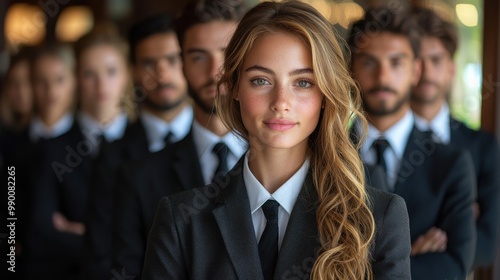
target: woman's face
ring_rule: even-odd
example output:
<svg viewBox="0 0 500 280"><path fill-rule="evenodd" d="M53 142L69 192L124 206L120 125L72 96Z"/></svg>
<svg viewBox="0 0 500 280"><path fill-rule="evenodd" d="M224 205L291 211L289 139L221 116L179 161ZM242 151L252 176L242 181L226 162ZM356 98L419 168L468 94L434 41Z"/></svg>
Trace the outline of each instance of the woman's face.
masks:
<svg viewBox="0 0 500 280"><path fill-rule="evenodd" d="M39 114L44 115L50 115L54 118L59 118L65 114L70 108L74 93L75 85L74 75L72 69L61 59L55 56L46 55L37 59L33 66L33 89L35 97L36 105Z"/></svg>
<svg viewBox="0 0 500 280"><path fill-rule="evenodd" d="M241 68L237 99L239 101L243 123L248 131L250 146L264 148L288 149L298 147L306 150L308 137L315 129L318 123L322 104L322 94L317 86L313 70L311 52L307 45L298 38L282 33L271 33L256 40L252 48L249 52Z"/></svg>
<svg viewBox="0 0 500 280"><path fill-rule="evenodd" d="M97 45L87 49L80 55L79 60L78 80L79 84L81 109L91 114L96 111L104 112L118 108L120 101L127 89L127 85L129 81L129 73L124 56L119 51L116 47L109 45Z"/></svg>
<svg viewBox="0 0 500 280"><path fill-rule="evenodd" d="M33 99L33 93L31 87L29 73L29 62L26 60L22 60L12 66L6 78L6 84L5 93L7 97L9 105L14 112L25 115L30 113L32 109Z"/></svg>

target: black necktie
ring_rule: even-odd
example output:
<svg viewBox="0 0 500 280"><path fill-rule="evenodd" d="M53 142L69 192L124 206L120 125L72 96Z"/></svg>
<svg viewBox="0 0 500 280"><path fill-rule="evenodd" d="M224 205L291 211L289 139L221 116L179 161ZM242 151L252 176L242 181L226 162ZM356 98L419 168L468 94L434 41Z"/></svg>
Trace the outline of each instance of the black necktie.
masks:
<svg viewBox="0 0 500 280"><path fill-rule="evenodd" d="M385 161L384 154L385 151L389 145L388 141L384 138L378 138L378 139L374 141L373 146L375 149L377 156L377 160L376 164L380 166L381 166L387 176L387 166Z"/></svg>
<svg viewBox="0 0 500 280"><path fill-rule="evenodd" d="M174 142L173 139L174 136L172 132L170 130L164 138L164 141L165 145L168 145Z"/></svg>
<svg viewBox="0 0 500 280"><path fill-rule="evenodd" d="M90 148L92 148L91 151L92 157L96 157L99 153L103 145L107 142L103 132L100 133L97 134L96 133L94 137L95 141Z"/></svg>
<svg viewBox="0 0 500 280"><path fill-rule="evenodd" d="M275 269L277 260L278 252L278 240L279 236L278 219L278 213L279 203L274 200L269 200L261 207L267 220L265 229L262 235L258 244L259 253L261 265L264 277L265 280L269 280L273 279Z"/></svg>
<svg viewBox="0 0 500 280"><path fill-rule="evenodd" d="M219 163L214 173L213 178L213 182L216 178L224 176L229 170L228 171L227 157L229 149L228 149L227 145L223 142L218 142L214 147L212 151L212 152L216 154L219 161Z"/></svg>
<svg viewBox="0 0 500 280"><path fill-rule="evenodd" d="M439 137L434 133L432 129L427 129L429 130L423 131L423 133L427 139L429 139L436 143L441 143L441 141Z"/></svg>
<svg viewBox="0 0 500 280"><path fill-rule="evenodd" d="M101 133L96 136L96 137L98 145L104 143L102 142L106 141L106 139L104 135L104 133Z"/></svg>

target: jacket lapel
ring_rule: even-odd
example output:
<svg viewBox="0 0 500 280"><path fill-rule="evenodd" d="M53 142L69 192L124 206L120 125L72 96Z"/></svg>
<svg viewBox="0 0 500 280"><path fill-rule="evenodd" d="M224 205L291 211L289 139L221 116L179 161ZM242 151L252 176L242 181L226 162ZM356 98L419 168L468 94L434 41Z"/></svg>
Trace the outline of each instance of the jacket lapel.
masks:
<svg viewBox="0 0 500 280"><path fill-rule="evenodd" d="M420 175L422 165L427 164L428 158L434 151L431 149L435 149L434 143L431 139L427 139L423 133L421 132L414 126L408 140L400 166L397 175L394 192L404 198L408 198L413 190L412 183L423 181L420 181L428 176ZM432 147L425 146L429 143L433 145Z"/></svg>
<svg viewBox="0 0 500 280"><path fill-rule="evenodd" d="M317 198L317 193L313 186L311 173L309 173L305 181L291 214L280 250L275 271L275 279L291 279L296 276L302 280L304 275L309 275L317 256L317 252L320 247L316 220Z"/></svg>
<svg viewBox="0 0 500 280"><path fill-rule="evenodd" d="M180 141L178 146L174 145L172 146L176 148L174 166L175 171L179 178L182 184L182 187L187 190L194 186L204 186L205 184L202 173L193 137L191 131L184 139Z"/></svg>
<svg viewBox="0 0 500 280"><path fill-rule="evenodd" d="M128 126L122 139L122 148L123 158L127 159L138 158L145 154L149 153L149 142L147 138L145 129L142 124L142 120L139 118L133 123Z"/></svg>
<svg viewBox="0 0 500 280"><path fill-rule="evenodd" d="M450 117L450 142L454 144L455 145L462 147L467 147L467 142L464 133L462 124L458 121Z"/></svg>
<svg viewBox="0 0 500 280"><path fill-rule="evenodd" d="M244 156L223 180L229 178L229 182L225 185L213 185L217 188L221 189L221 194L218 199L219 206L212 211L220 230L227 251L239 279L263 279L263 274L261 268L257 242L255 236L248 197L243 179L242 167ZM243 239L248 242L242 242Z"/></svg>

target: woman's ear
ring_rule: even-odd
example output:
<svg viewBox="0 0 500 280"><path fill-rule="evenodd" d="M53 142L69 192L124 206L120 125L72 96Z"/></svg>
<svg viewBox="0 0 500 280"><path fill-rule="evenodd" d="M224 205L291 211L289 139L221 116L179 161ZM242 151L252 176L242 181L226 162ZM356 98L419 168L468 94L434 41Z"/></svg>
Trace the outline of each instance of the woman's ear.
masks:
<svg viewBox="0 0 500 280"><path fill-rule="evenodd" d="M324 109L325 107L325 99L323 98L321 106L321 109Z"/></svg>

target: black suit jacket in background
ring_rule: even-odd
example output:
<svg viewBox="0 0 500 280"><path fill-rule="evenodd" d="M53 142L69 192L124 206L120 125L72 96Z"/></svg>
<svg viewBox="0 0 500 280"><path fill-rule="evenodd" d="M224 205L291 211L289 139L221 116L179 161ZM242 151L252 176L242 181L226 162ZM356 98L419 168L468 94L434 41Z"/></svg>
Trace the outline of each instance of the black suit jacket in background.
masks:
<svg viewBox="0 0 500 280"><path fill-rule="evenodd" d="M26 241L23 250L25 255L26 265L25 273L27 279L76 279L82 275L83 236L76 235L71 233L60 232L53 227L52 216L56 212L60 212L70 221L84 223L86 216L87 198L91 166L93 160L85 146L92 145L92 140L83 135L76 121L68 132L58 137L47 141L44 146L43 155L32 191L32 198L30 208L30 217L28 221Z"/></svg>
<svg viewBox="0 0 500 280"><path fill-rule="evenodd" d="M112 239L113 189L115 182L117 169L126 161L143 157L149 153L149 144L145 130L140 119L135 122L128 124L122 139L109 143L106 142L102 143L100 154L94 163L92 175L92 182L89 191L88 218L86 224L87 229L85 237L85 267L86 279L99 280L108 280L113 277L111 263Z"/></svg>
<svg viewBox="0 0 500 280"><path fill-rule="evenodd" d="M394 188L394 193L405 199L410 220L410 229L412 242L433 227L440 228L447 233L448 242L446 251L442 253L428 253L411 257L412 280L440 279L465 279L468 272L472 266L475 250L475 241L476 237L471 204L475 196L475 176L473 164L468 152L449 146L434 143L430 138L414 127L411 133L406 146Z"/></svg>
<svg viewBox="0 0 500 280"><path fill-rule="evenodd" d="M140 277L146 249L147 239L154 217L158 203L162 197L198 186L205 185L192 133L191 132L182 140L168 146L168 148L138 160L129 162L120 169L115 190L115 209L113 223L113 269L127 275Z"/></svg>
<svg viewBox="0 0 500 280"><path fill-rule="evenodd" d="M142 279L263 279L247 193L243 179L243 159L220 182L177 194L161 199L149 237ZM404 202L400 197L367 187L376 226L376 232L371 250L372 263L375 279L410 279L409 255L411 250L409 237L408 218ZM274 279L307 279L317 256L319 244L316 220L316 210L317 196L309 173L300 193L290 217L278 257Z"/></svg>
<svg viewBox="0 0 500 280"><path fill-rule="evenodd" d="M500 155L498 143L492 134L482 131L475 131L466 127L464 124L454 119L450 119L451 144L453 145L468 150L471 154L477 179L477 202L480 208L479 216L476 220L477 234L476 252L474 262L474 266L486 266L491 264L495 257L496 250L498 247L497 242L500 220Z"/></svg>
<svg viewBox="0 0 500 280"><path fill-rule="evenodd" d="M1 172L4 179L5 188L0 195L1 201L4 202L5 207L1 212L0 216L2 227L0 234L5 234L5 236L0 236L0 252L3 254L0 257L1 264L0 269L0 279L21 279L21 274L24 269L24 253L22 249L25 245L26 228L26 224L32 212L31 208L33 195L32 190L33 182L36 181L36 176L39 172L40 162L43 156L44 147L47 141L41 139L34 144L30 138L28 129L17 131L2 129L0 137L1 163L2 167ZM10 251L10 246L8 236L11 228L6 228L10 221L7 220L8 214L7 208L8 204L8 188L7 184L8 174L8 168L16 174L9 179L15 188L15 200L13 200L15 209L13 217L17 219L15 222L15 246L21 249L16 252L16 273L10 272L6 269L10 266L7 262L7 255Z"/></svg>

